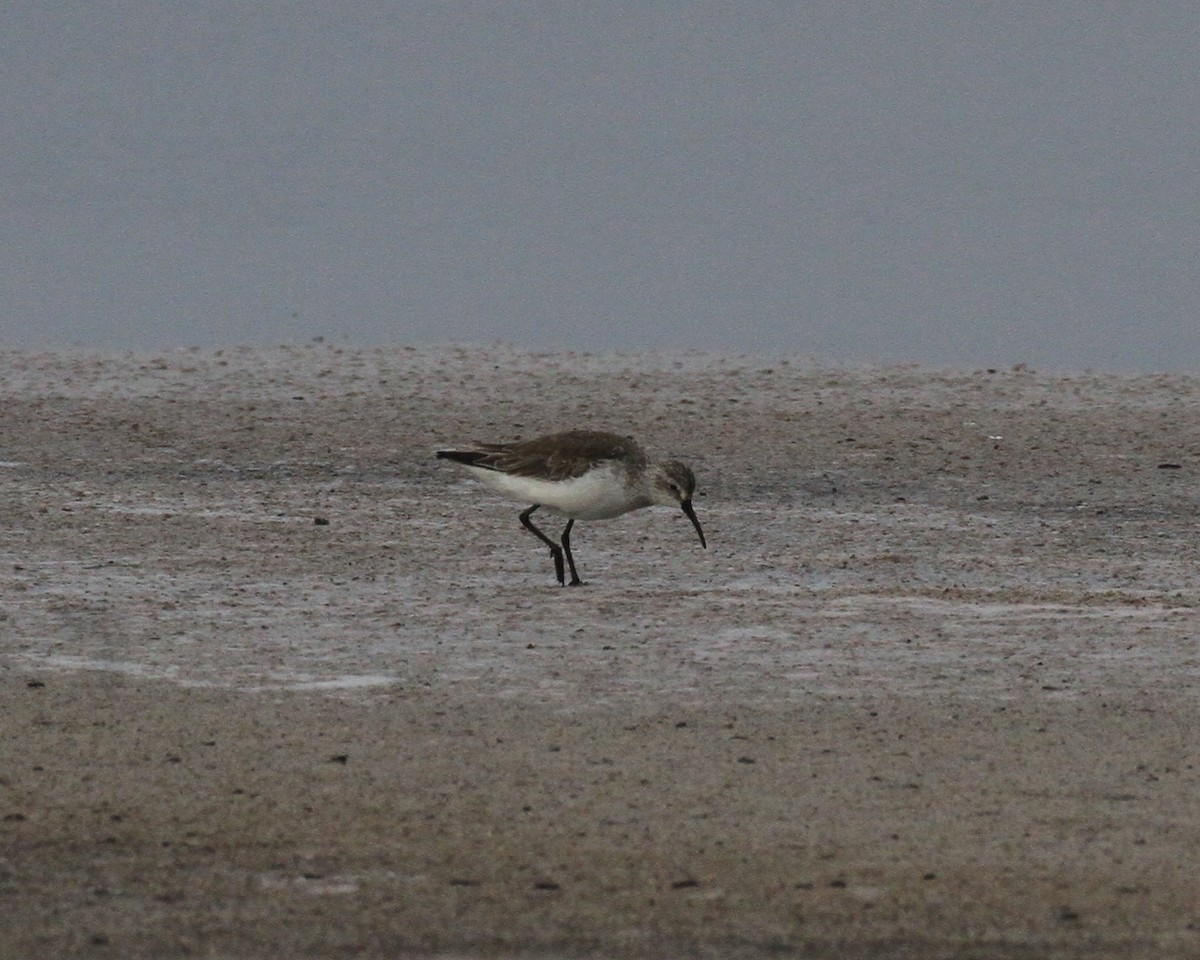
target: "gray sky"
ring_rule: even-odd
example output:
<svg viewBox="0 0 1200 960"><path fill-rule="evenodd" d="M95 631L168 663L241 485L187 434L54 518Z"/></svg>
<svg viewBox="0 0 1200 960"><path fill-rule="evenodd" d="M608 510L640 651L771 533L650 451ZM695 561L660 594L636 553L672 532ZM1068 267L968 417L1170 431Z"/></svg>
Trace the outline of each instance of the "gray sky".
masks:
<svg viewBox="0 0 1200 960"><path fill-rule="evenodd" d="M500 339L544 349L722 349L856 361L919 361L938 365L1200 370L1200 13L1193 0L1140 3L673 3L219 2L81 4L18 0L0 11L1 186L0 345L26 348L69 343L111 349L326 340L369 345Z"/></svg>

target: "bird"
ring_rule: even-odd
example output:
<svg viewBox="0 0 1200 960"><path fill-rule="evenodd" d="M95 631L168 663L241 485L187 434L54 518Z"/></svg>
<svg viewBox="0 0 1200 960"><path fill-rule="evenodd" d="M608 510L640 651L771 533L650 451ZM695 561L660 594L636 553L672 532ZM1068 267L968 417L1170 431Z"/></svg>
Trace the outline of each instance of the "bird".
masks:
<svg viewBox="0 0 1200 960"><path fill-rule="evenodd" d="M604 431L576 429L508 443L479 443L467 450L438 450L435 457L459 464L503 494L533 504L519 514L520 523L550 549L559 585L582 586L570 545L570 534L576 520L605 520L652 505L678 506L693 524L703 549L707 549L706 538L691 501L697 484L691 468L677 460L651 461L642 446L630 437ZM568 518L558 544L532 522L531 515L541 507L554 514ZM571 576L568 584L565 576L564 559Z"/></svg>

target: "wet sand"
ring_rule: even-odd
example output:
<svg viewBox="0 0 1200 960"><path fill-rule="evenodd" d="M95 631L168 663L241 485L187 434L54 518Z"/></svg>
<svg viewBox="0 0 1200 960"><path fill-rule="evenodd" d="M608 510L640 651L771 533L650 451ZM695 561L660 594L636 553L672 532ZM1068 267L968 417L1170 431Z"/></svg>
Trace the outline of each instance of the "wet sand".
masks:
<svg viewBox="0 0 1200 960"><path fill-rule="evenodd" d="M535 355L500 347L356 350L314 346L119 356L0 353L0 550L0 689L6 714L0 756L0 956L229 957L1193 957L1200 954L1200 648L1197 644L1200 379L1177 376L1052 376L1025 370L850 369L743 357ZM655 509L575 528L572 539L586 588L559 589L545 550L516 523L518 510L430 456L436 447L578 426L617 429L694 466L708 552L680 512Z"/></svg>

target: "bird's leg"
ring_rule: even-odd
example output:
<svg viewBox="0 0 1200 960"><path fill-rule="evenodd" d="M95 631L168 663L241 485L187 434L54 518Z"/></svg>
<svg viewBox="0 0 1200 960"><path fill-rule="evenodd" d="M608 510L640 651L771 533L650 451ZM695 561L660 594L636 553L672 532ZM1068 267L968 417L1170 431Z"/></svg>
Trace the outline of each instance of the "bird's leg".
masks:
<svg viewBox="0 0 1200 960"><path fill-rule="evenodd" d="M556 576L560 586L565 584L563 551L558 545L533 524L529 517L538 507L537 503L520 514L520 520L523 526L536 536L549 547L554 561ZM572 563L572 573L574 573L574 568Z"/></svg>
<svg viewBox="0 0 1200 960"><path fill-rule="evenodd" d="M569 535L575 521L572 517L568 521L561 536L562 547L571 573L571 580L569 585L574 586L583 584L583 581L579 578L570 548Z"/></svg>

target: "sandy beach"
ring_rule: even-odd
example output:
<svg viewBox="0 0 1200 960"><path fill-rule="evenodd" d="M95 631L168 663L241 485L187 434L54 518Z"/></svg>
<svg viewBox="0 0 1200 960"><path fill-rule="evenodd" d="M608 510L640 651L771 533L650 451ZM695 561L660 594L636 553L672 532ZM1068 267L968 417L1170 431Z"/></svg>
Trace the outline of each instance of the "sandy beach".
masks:
<svg viewBox="0 0 1200 960"><path fill-rule="evenodd" d="M1192 958L1200 955L1200 544L1200 378L898 367L847 369L806 361L735 356L530 354L507 347L355 349L314 345L122 355L0 352L0 697L0 957L438 958ZM707 552L681 512L658 508L575 528L572 540L586 587L558 588L546 551L518 525L519 510L431 455L438 447L584 426L616 430L693 466Z"/></svg>

